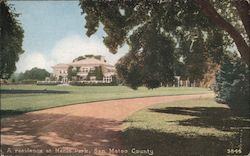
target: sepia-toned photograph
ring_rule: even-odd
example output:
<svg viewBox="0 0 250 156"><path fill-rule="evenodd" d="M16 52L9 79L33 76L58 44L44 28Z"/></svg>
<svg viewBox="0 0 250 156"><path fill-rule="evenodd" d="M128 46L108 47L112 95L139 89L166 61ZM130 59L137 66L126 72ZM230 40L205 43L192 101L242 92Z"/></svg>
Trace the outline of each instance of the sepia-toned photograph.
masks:
<svg viewBox="0 0 250 156"><path fill-rule="evenodd" d="M0 0L0 109L1 123L0 156L250 156L250 0L245 0Z"/></svg>

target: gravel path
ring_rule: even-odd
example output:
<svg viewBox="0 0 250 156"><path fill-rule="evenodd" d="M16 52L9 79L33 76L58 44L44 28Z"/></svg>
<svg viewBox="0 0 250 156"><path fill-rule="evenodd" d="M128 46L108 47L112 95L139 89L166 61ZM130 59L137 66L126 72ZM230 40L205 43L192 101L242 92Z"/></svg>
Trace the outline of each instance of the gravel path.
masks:
<svg viewBox="0 0 250 156"><path fill-rule="evenodd" d="M89 104L80 104L55 108L33 112L13 117L1 119L1 142L2 150L5 154L14 155L77 155L77 154L86 156L99 155L111 156L122 155L123 150L127 150L122 147L121 136L121 129L122 121L124 120L133 113L148 106L156 104L188 99L205 97L214 95L210 94L202 94L200 95L165 96L128 99L115 100L87 103Z"/></svg>

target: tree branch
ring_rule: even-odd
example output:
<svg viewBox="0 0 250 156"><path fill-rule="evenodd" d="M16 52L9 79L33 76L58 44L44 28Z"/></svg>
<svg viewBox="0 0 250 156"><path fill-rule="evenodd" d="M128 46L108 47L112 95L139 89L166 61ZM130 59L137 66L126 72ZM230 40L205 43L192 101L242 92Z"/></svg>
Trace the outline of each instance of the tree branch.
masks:
<svg viewBox="0 0 250 156"><path fill-rule="evenodd" d="M249 39L250 42L250 4L245 0L235 0L234 3L235 6L238 12L243 24Z"/></svg>
<svg viewBox="0 0 250 156"><path fill-rule="evenodd" d="M249 67L250 65L250 48L244 39L238 31L228 22L222 17L221 17L215 9L210 3L208 0L193 0L194 2L207 17L214 23L219 27L227 32L231 36L235 43L239 52L240 53L243 60Z"/></svg>

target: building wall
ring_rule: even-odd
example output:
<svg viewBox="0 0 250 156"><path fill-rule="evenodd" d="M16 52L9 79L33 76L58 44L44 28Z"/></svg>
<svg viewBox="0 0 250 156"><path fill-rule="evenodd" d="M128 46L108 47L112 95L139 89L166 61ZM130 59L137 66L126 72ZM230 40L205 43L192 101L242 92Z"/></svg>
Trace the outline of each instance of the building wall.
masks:
<svg viewBox="0 0 250 156"><path fill-rule="evenodd" d="M78 67L79 71L78 73L77 71L77 76L81 78L81 80L86 80L88 74L91 70L95 70L95 67L101 66L99 65L86 65L80 66L76 65L74 66L73 64L73 69L71 70L77 70ZM104 76L103 77L103 82L106 83L111 83L112 81L112 76L115 75L115 68L111 66L105 67L107 66L102 65L102 71ZM68 72L68 67L53 67L53 74L59 81L60 77L65 81L67 80ZM90 81L95 81L96 79L96 78L92 76L90 79Z"/></svg>
<svg viewBox="0 0 250 156"><path fill-rule="evenodd" d="M68 68L63 67L65 68L60 67L58 68L53 68L53 76L55 76L58 80L60 76L63 77L67 77L68 73L67 69L68 71Z"/></svg>

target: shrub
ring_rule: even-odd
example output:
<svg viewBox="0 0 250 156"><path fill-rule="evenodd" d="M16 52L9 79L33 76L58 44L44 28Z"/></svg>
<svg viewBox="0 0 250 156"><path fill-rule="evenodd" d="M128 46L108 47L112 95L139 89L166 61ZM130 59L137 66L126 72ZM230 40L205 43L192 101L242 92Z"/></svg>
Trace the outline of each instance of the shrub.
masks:
<svg viewBox="0 0 250 156"><path fill-rule="evenodd" d="M221 67L216 76L216 80L215 91L217 95L216 97L216 101L221 103L225 103L229 105L230 108L236 112L243 114L249 114L249 108L250 110L249 103L249 70L246 64L242 63L242 62L239 58L235 57L228 57L230 56L226 57L224 62L221 66Z"/></svg>
<svg viewBox="0 0 250 156"><path fill-rule="evenodd" d="M22 79L21 84L36 84L37 82L37 80L23 80Z"/></svg>
<svg viewBox="0 0 250 156"><path fill-rule="evenodd" d="M76 81L70 81L69 84L73 86L84 86L84 82Z"/></svg>
<svg viewBox="0 0 250 156"><path fill-rule="evenodd" d="M57 85L62 84L61 81L39 81L38 80L37 85Z"/></svg>
<svg viewBox="0 0 250 156"><path fill-rule="evenodd" d="M96 83L94 82L90 82L76 81L72 81L68 83L73 86L115 86L119 85L116 83L104 83L100 82Z"/></svg>

